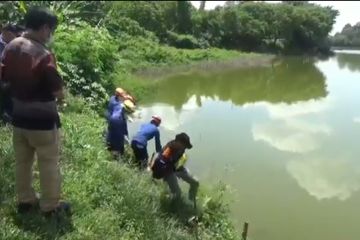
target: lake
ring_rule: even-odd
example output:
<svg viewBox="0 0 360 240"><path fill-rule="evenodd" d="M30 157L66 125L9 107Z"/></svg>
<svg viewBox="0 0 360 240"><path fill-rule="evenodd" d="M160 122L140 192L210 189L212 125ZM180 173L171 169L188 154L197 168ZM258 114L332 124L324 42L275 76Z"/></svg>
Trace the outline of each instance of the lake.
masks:
<svg viewBox="0 0 360 240"><path fill-rule="evenodd" d="M142 121L154 114L160 115L163 119L161 127L161 136L163 145L178 133L184 131L188 133L194 146L188 153L190 158L187 167L200 179L201 183L208 186L215 185L220 181L229 185L231 215L240 233L244 221L250 222L249 234L250 240L360 240L360 145L360 51L346 51L336 51L336 55L324 60L317 60L310 58L290 57L276 60L269 66L220 70L218 69L199 70L190 69L168 77L162 80L155 98L143 104L140 109ZM138 120L130 125L130 130L133 134L140 124ZM148 147L151 154L154 150L153 141ZM183 187L185 193L188 186Z"/></svg>

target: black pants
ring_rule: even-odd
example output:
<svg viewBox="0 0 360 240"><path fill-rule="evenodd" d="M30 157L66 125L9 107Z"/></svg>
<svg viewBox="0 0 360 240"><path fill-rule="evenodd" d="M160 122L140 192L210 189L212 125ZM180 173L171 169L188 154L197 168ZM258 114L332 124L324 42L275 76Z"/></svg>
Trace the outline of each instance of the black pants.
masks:
<svg viewBox="0 0 360 240"><path fill-rule="evenodd" d="M140 167L145 167L147 166L148 158L148 154L146 146L142 146L142 145L135 141L132 141L131 144L131 146L135 156L135 158Z"/></svg>
<svg viewBox="0 0 360 240"><path fill-rule="evenodd" d="M9 92L5 90L1 89L0 92L0 120L4 121L6 123L11 123L12 117L12 112L13 106L11 98Z"/></svg>

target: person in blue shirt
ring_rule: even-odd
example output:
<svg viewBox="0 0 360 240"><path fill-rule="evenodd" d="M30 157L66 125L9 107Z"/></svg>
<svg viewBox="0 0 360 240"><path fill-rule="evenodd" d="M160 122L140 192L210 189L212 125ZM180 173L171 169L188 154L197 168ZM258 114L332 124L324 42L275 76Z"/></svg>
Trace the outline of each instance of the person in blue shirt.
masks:
<svg viewBox="0 0 360 240"><path fill-rule="evenodd" d="M128 130L125 110L121 104L116 104L113 108L108 120L109 125L108 126L108 135L107 133L108 148L112 153L115 159L124 154L124 151L125 137L128 138Z"/></svg>
<svg viewBox="0 0 360 240"><path fill-rule="evenodd" d="M125 110L122 104L123 100L122 95L124 91L120 88L116 88L115 95L111 97L108 106L106 116L108 123L108 130L106 135L106 139L108 150L112 152L114 157L118 158L119 155L123 155L124 151L125 137L129 138L128 137L128 130Z"/></svg>
<svg viewBox="0 0 360 240"><path fill-rule="evenodd" d="M106 115L107 120L109 120L114 110L115 106L116 106L123 103L124 99L123 100L123 95L125 91L121 88L116 88L115 93L115 95L111 96L109 101L107 110Z"/></svg>
<svg viewBox="0 0 360 240"><path fill-rule="evenodd" d="M152 116L152 120L148 123L141 125L140 129L137 133L133 138L131 144L136 160L138 163L140 168L146 168L148 161L149 156L147 150L147 142L153 138L155 138L155 144L156 152L160 152L162 148L160 138L160 133L158 128L161 123L161 118L158 116Z"/></svg>

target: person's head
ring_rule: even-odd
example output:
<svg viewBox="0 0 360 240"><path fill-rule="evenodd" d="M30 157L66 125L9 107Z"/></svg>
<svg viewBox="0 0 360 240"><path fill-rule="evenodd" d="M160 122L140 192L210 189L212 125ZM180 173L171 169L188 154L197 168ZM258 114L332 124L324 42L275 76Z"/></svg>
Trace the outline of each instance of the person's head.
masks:
<svg viewBox="0 0 360 240"><path fill-rule="evenodd" d="M115 92L115 96L118 97L119 97L123 98L125 94L126 93L124 89L117 87L119 88L116 88Z"/></svg>
<svg viewBox="0 0 360 240"><path fill-rule="evenodd" d="M33 8L29 10L25 16L25 25L26 29L32 32L36 36L38 40L45 44L46 43L50 42L58 24L58 20L56 15L48 10L44 8Z"/></svg>
<svg viewBox="0 0 360 240"><path fill-rule="evenodd" d="M14 39L15 38L21 35L21 33L23 29L19 26L13 24L9 24L2 28L2 37L5 42L8 43Z"/></svg>
<svg viewBox="0 0 360 240"><path fill-rule="evenodd" d="M181 133L176 135L175 140L176 141L183 145L184 148L191 149L193 147L190 141L190 137L185 133Z"/></svg>
<svg viewBox="0 0 360 240"><path fill-rule="evenodd" d="M161 123L161 121L162 121L160 117L156 115L155 115L153 116L152 117L152 118L150 122L151 123L158 127Z"/></svg>
<svg viewBox="0 0 360 240"><path fill-rule="evenodd" d="M16 37L19 37L24 33L25 29L23 26L16 25Z"/></svg>

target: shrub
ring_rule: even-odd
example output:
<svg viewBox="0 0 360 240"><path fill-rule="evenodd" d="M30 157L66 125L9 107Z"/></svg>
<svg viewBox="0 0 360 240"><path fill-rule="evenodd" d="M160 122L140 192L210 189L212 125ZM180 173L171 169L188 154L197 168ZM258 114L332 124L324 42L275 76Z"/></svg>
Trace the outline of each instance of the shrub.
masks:
<svg viewBox="0 0 360 240"><path fill-rule="evenodd" d="M167 42L168 44L177 48L184 49L191 49L200 48L201 46L197 39L191 35L183 34L178 34L174 32L168 31L167 32Z"/></svg>
<svg viewBox="0 0 360 240"><path fill-rule="evenodd" d="M106 91L112 89L113 85L107 76L114 70L115 64L118 58L117 53L117 48L115 42L105 28L94 28L83 22L77 22L77 25L60 25L57 30L56 36L56 40L53 47L59 63L60 70L63 75L66 85L72 94L82 96L92 105L101 107L106 96Z"/></svg>

